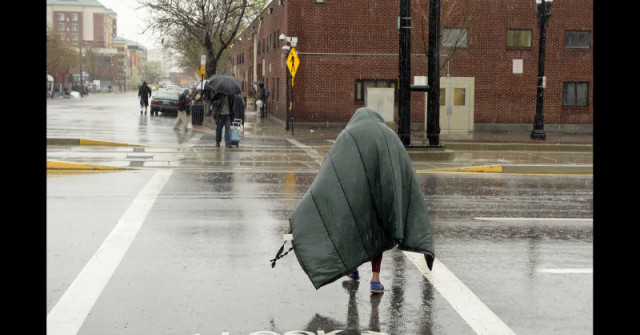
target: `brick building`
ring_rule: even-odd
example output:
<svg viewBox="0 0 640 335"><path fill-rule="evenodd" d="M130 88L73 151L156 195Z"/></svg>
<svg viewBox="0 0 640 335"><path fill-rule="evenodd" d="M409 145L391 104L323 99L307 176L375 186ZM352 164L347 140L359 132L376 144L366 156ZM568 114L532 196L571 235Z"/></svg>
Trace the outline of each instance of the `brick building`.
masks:
<svg viewBox="0 0 640 335"><path fill-rule="evenodd" d="M277 38L282 34L297 38L296 50L300 63L295 76L293 90L293 110L295 122L345 124L357 108L365 106L366 87L384 87L397 88L399 42L397 24L399 1L329 0L319 3L314 0L273 0L239 37L233 47L234 74L243 84L247 96L253 81L263 81L271 94L269 98L269 115L285 122L287 106L287 50L281 48L289 44ZM539 27L535 0L455 0L447 2L464 9L459 16L443 13L441 56L455 51L455 56L448 62L441 61L441 130L468 131L481 128L494 129L505 125L532 128L535 113L538 66ZM593 0L554 0L546 36L544 111L544 126L569 131L592 129L593 119ZM428 13L428 0L413 0L412 5L412 48L411 69L412 83L427 75L427 56L420 48L422 32L428 33L428 22L421 12ZM413 128L424 128L426 108L426 92L411 92L411 119ZM461 47L450 47L451 36L463 36ZM452 107L453 115L447 118L447 107ZM393 113L397 121L397 96Z"/></svg>
<svg viewBox="0 0 640 335"><path fill-rule="evenodd" d="M51 27L55 33L59 34L62 40L69 39L75 43L81 43L85 46L99 48L111 48L111 41L117 34L117 14L112 10L105 7L99 2L95 0L47 0L47 25Z"/></svg>

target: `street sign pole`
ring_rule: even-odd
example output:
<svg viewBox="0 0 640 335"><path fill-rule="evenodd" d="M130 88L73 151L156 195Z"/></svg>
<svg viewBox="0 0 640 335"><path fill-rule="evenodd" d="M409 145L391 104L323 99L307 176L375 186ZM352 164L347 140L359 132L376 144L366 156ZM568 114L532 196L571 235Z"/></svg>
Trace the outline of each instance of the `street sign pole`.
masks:
<svg viewBox="0 0 640 335"><path fill-rule="evenodd" d="M285 75L286 83L285 88L286 100L286 109L285 126L285 130L289 132L289 126L290 110L289 106L290 102L289 81L290 73L287 72ZM290 54L287 54L287 60L289 55Z"/></svg>
<svg viewBox="0 0 640 335"><path fill-rule="evenodd" d="M201 80L204 80L206 72L206 55L201 55L201 65L200 70L201 76Z"/></svg>
<svg viewBox="0 0 640 335"><path fill-rule="evenodd" d="M300 62L294 47L292 46L287 59L286 63L288 68L291 75L291 91L289 104L288 108L289 112L289 116L291 119L291 127L292 135L294 135L293 114L292 106L293 104L293 92L294 80L298 66L299 66ZM288 123L287 128L288 130Z"/></svg>

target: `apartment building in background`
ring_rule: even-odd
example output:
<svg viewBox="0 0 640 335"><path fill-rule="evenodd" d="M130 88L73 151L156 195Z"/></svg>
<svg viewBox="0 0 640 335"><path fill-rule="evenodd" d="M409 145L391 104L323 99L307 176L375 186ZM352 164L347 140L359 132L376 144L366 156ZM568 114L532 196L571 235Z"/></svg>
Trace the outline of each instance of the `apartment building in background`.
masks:
<svg viewBox="0 0 640 335"><path fill-rule="evenodd" d="M150 52L140 43L118 36L118 14L111 9L104 7L98 0L47 0L46 15L47 27L62 39L68 41L71 48L76 50L83 55L82 63L71 69L72 73L68 74L61 71L57 73L48 73L48 82L52 78L55 84L60 84L70 87L76 87L82 84L91 86L99 82L100 89L105 90L111 87L113 91L136 90L143 80L135 73L142 73L141 67L148 59ZM164 71L164 76L169 77L170 62L163 61L162 64L168 66ZM166 52L162 52L163 60L166 60ZM91 53L92 59L86 58ZM160 54L153 51L154 55Z"/></svg>

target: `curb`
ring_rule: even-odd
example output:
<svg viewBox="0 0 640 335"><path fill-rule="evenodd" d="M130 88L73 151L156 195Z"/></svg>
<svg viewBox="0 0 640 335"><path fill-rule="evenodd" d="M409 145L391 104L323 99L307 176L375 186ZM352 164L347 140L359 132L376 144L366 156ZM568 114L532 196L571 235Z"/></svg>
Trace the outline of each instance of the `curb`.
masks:
<svg viewBox="0 0 640 335"><path fill-rule="evenodd" d="M86 164L65 162L55 161L47 161L46 168L48 170L98 170L105 171L128 170L132 170L128 168L109 167L103 166Z"/></svg>
<svg viewBox="0 0 640 335"><path fill-rule="evenodd" d="M415 162L426 161L452 161L455 157L455 153L454 151L442 148L433 148L411 147L405 147L406 150L411 160Z"/></svg>
<svg viewBox="0 0 640 335"><path fill-rule="evenodd" d="M443 172L484 173L511 174L525 174L548 175L581 175L585 176L589 175L593 175L593 165L544 165L522 164L516 164L512 165L498 165L482 166L455 168L428 170L423 169L415 171L418 173Z"/></svg>
<svg viewBox="0 0 640 335"><path fill-rule="evenodd" d="M72 146L84 145L101 146L123 146L140 147L144 145L131 144L118 142L101 141L81 139L63 138L47 138L47 145Z"/></svg>
<svg viewBox="0 0 640 335"><path fill-rule="evenodd" d="M443 144L447 149L456 150L466 150L489 151L538 151L561 152L593 152L593 144L567 144L521 143L499 143L477 142L470 143L460 142L448 142Z"/></svg>

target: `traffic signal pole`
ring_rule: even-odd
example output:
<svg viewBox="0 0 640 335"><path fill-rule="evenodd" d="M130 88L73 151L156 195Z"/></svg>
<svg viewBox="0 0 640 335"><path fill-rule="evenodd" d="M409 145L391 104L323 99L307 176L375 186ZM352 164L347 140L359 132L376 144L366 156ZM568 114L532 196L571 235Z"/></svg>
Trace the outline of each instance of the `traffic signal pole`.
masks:
<svg viewBox="0 0 640 335"><path fill-rule="evenodd" d="M411 0L400 0L400 15L398 19L399 39L399 62L398 105L398 124L397 133L404 146L411 146L410 132L411 120L411 91L428 92L427 125L427 137L429 141L429 146L439 147L439 135L440 131L439 120L440 62L440 0L429 0L429 35L428 58L428 86L410 85L411 67Z"/></svg>

